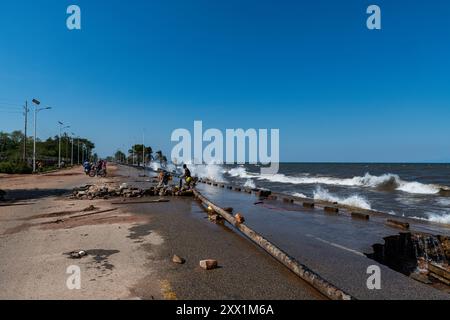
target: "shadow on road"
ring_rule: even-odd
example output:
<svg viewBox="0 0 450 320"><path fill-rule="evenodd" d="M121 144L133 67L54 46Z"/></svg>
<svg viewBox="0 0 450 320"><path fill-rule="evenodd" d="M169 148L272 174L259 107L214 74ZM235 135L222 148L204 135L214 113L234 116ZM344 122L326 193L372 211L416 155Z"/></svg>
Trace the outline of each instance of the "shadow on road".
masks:
<svg viewBox="0 0 450 320"><path fill-rule="evenodd" d="M4 190L6 193L4 197L4 201L12 201L23 200L38 199L47 197L52 196L60 196L71 192L71 189L23 189L7 190L8 189Z"/></svg>

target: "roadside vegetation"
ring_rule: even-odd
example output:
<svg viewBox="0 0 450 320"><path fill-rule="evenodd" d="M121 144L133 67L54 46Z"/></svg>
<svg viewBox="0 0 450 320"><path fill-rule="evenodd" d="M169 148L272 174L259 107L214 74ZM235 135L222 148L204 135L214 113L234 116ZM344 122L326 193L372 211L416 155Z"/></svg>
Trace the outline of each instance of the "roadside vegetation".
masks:
<svg viewBox="0 0 450 320"><path fill-rule="evenodd" d="M0 173L15 174L19 173L24 174L32 173L33 149L33 138L29 137L25 140L24 134L20 131L15 131L11 133L0 132ZM65 134L61 138L61 160L66 164L70 164L72 160L72 142L73 144L73 164L81 163L85 159L93 159L97 156L91 152L95 147L94 143L84 138L72 138ZM58 164L59 144L59 137L55 136L44 140L37 139L36 144L36 160L39 165L39 171L46 171L56 169Z"/></svg>

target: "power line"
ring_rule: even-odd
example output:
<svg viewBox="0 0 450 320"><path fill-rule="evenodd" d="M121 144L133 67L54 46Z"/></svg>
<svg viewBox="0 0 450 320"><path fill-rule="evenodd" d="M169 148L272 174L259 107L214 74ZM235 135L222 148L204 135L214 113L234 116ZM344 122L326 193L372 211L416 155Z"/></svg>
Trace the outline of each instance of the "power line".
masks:
<svg viewBox="0 0 450 320"><path fill-rule="evenodd" d="M16 107L20 107L22 105L19 103L13 103L4 101L0 101L0 105L4 105Z"/></svg>

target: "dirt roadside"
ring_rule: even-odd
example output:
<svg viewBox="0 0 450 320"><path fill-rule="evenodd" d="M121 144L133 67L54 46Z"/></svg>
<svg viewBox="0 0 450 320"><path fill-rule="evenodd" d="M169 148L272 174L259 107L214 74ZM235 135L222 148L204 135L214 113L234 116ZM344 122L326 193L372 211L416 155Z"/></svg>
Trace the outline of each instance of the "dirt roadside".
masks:
<svg viewBox="0 0 450 320"><path fill-rule="evenodd" d="M157 279L152 277L153 271L147 267L147 257L142 245L147 244L157 246L163 242L157 233L141 237L138 241L129 237L130 227L149 222L145 217L137 217L127 213L125 208L115 208L107 201L98 200L88 201L72 201L64 195L74 187L89 183L111 183L118 179L115 166L110 168L111 176L105 179L92 179L84 175L80 166L60 172L33 176L17 175L0 177L0 189L6 190L6 199L17 198L20 204L29 203L29 205L0 206L0 282L2 286L0 293L0 299L133 299L137 298L158 299L163 297ZM81 271L81 290L69 290L66 283L70 275L66 272L71 265L79 266ZM152 278L154 285L147 288L148 295L137 297L129 291L144 277ZM65 253L80 250L87 250L88 256L78 260L72 260Z"/></svg>

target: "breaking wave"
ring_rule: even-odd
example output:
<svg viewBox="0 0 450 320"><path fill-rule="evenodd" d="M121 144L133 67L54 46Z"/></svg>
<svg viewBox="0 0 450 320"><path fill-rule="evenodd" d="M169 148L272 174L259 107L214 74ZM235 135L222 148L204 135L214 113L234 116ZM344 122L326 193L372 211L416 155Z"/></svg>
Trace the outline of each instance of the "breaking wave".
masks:
<svg viewBox="0 0 450 320"><path fill-rule="evenodd" d="M337 195L332 195L329 191L323 188L319 187L314 192L314 200L320 200L332 202L337 202L337 203L354 207L370 210L371 206L367 199L359 195L353 195L349 197L345 198L336 196Z"/></svg>
<svg viewBox="0 0 450 320"><path fill-rule="evenodd" d="M429 214L428 216L428 220L434 222L444 224L450 224L450 214L443 215L433 214Z"/></svg>
<svg viewBox="0 0 450 320"><path fill-rule="evenodd" d="M256 185L252 179L247 179L247 180L244 185L244 187L254 189L256 188Z"/></svg>
<svg viewBox="0 0 450 320"><path fill-rule="evenodd" d="M246 179L253 178L257 177L257 174L252 174L248 173L244 167L235 167L237 168L233 168L227 171L226 171L230 176L235 177Z"/></svg>
<svg viewBox="0 0 450 320"><path fill-rule="evenodd" d="M227 182L223 175L224 171L222 167L220 165L212 164L207 164L203 165L190 165L189 168L190 169L193 176L200 178L212 180L218 182Z"/></svg>
<svg viewBox="0 0 450 320"><path fill-rule="evenodd" d="M379 176L375 176L367 173L363 176L358 176L351 178L320 177L308 176L301 176L297 177L293 176L287 176L283 174L267 175L261 175L247 172L244 167L237 167L226 172L233 177L236 177L248 179L249 178L255 178L272 182L291 184L318 184L342 186L351 186L374 188L383 191L392 191L396 190L414 194L437 194L441 191L441 186L430 184L425 184L418 182L410 182L402 180L398 175L389 173Z"/></svg>
<svg viewBox="0 0 450 320"><path fill-rule="evenodd" d="M443 224L450 224L450 214L444 214L428 213L427 216L427 218L421 217L412 217L415 219L433 222Z"/></svg>
<svg viewBox="0 0 450 320"><path fill-rule="evenodd" d="M293 196L301 198L309 198L307 196L302 193L294 193Z"/></svg>

